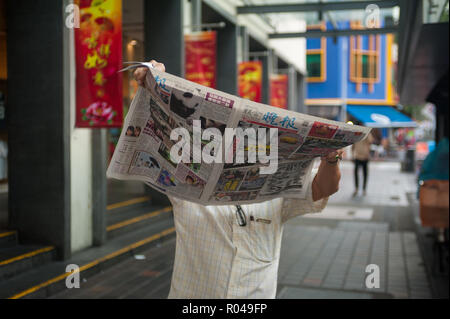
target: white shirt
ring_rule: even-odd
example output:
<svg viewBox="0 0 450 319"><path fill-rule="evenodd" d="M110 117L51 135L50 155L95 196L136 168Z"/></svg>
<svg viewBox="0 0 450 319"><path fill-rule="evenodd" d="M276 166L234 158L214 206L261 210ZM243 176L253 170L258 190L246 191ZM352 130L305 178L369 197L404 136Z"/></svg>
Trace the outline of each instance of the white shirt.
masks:
<svg viewBox="0 0 450 319"><path fill-rule="evenodd" d="M279 198L256 204L240 205L246 214L247 226L240 226L236 218L236 206L204 206L176 198L170 197L173 207L176 235L176 253L169 298L184 298L188 299L211 298L275 298L276 294L278 268L283 227L283 223L293 217L309 213L320 212L326 205L328 198L313 202L311 184L308 187L306 199L293 199Z"/></svg>

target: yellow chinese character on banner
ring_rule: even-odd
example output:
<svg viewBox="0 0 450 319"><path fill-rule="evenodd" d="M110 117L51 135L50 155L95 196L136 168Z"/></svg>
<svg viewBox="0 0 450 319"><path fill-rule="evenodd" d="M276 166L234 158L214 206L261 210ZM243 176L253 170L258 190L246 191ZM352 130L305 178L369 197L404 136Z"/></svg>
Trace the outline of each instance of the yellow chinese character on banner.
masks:
<svg viewBox="0 0 450 319"><path fill-rule="evenodd" d="M92 54L90 53L89 52L84 65L85 70L86 69L89 69L97 67L98 68L102 68L106 66L107 64L107 60L105 59L100 58L97 53L97 51L93 51Z"/></svg>
<svg viewBox="0 0 450 319"><path fill-rule="evenodd" d="M102 44L99 49L99 51L100 55L105 57L109 57L110 53L111 53L110 44Z"/></svg>
<svg viewBox="0 0 450 319"><path fill-rule="evenodd" d="M95 48L96 47L98 43L97 42L97 37L93 34L92 33L91 37L85 39L85 43L89 44L88 45L88 48L91 49Z"/></svg>
<svg viewBox="0 0 450 319"><path fill-rule="evenodd" d="M94 82L96 85L103 86L106 81L106 79L104 77L103 73L101 71L97 71L94 77L92 78L94 78Z"/></svg>

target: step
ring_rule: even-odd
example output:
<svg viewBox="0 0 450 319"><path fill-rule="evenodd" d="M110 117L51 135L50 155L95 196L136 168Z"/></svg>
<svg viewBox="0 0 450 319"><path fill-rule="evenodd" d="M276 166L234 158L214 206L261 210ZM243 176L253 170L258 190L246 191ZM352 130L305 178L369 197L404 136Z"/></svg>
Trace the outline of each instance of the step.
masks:
<svg viewBox="0 0 450 319"><path fill-rule="evenodd" d="M0 282L17 275L50 262L55 259L55 249L53 246L25 245L18 245L0 249Z"/></svg>
<svg viewBox="0 0 450 319"><path fill-rule="evenodd" d="M117 202L107 205L107 214L114 214L123 212L127 211L131 209L136 209L142 207L148 207L152 205L150 196L146 196L142 196L133 198Z"/></svg>
<svg viewBox="0 0 450 319"><path fill-rule="evenodd" d="M80 289L65 289L59 293L52 295L50 299L115 299L132 298L135 292L139 293L138 298L142 298L146 299L146 295L155 292L163 298L167 298L170 287L170 277L172 273L176 239L172 237L159 245L145 250L140 255L144 256L145 260L136 261L132 258L123 261L80 283ZM160 293L159 285L164 285ZM144 286L149 288L142 289ZM161 283L162 276L164 278ZM165 274L168 274L168 279Z"/></svg>
<svg viewBox="0 0 450 319"><path fill-rule="evenodd" d="M0 230L0 249L3 248L11 247L17 245L17 232L14 230Z"/></svg>
<svg viewBox="0 0 450 319"><path fill-rule="evenodd" d="M107 212L106 214L107 224L108 226L114 224L118 223L131 218L142 215L155 210L160 209L165 207L161 205L152 205L148 203L147 204L138 206L133 206L126 208L122 208L121 211Z"/></svg>
<svg viewBox="0 0 450 319"><path fill-rule="evenodd" d="M114 238L128 232L134 231L147 225L153 223L162 219L173 219L172 210L171 206L162 207L164 206L157 207L153 206L151 207L143 207L132 210L122 213L118 214L114 214L107 217L107 238L110 239Z"/></svg>
<svg viewBox="0 0 450 319"><path fill-rule="evenodd" d="M142 252L149 248L157 245L175 236L175 232L173 219L169 218L165 218L145 226L135 231L127 233L107 241L105 245L97 247L92 247L74 254L69 260L63 261L55 261L43 266L39 267L0 283L0 298L46 298L56 293L66 289L65 282L68 273L65 272L66 266L70 264L75 264L80 266L80 275L81 279L90 277L125 259Z"/></svg>

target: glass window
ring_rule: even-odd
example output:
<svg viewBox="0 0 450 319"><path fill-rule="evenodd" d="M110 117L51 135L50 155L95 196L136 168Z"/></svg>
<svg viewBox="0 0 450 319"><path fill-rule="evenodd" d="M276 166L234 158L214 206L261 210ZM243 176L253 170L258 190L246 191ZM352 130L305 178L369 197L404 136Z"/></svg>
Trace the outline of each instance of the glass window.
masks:
<svg viewBox="0 0 450 319"><path fill-rule="evenodd" d="M321 66L321 59L322 57L321 53L317 53L311 54L307 54L307 65L308 77L321 77L322 73Z"/></svg>
<svg viewBox="0 0 450 319"><path fill-rule="evenodd" d="M326 82L326 63L327 41L327 37L320 37L320 45L321 46L317 47L317 39L307 39L307 50L306 65L308 74L307 81L310 82ZM321 22L320 24L314 25L308 25L306 30L319 30L326 31L326 22Z"/></svg>
<svg viewBox="0 0 450 319"><path fill-rule="evenodd" d="M369 55L367 54L362 54L362 78L367 79L370 77L369 74Z"/></svg>
<svg viewBox="0 0 450 319"><path fill-rule="evenodd" d="M363 52L360 50L352 50L350 58L350 81L360 83L374 82L378 81L378 55L376 51Z"/></svg>

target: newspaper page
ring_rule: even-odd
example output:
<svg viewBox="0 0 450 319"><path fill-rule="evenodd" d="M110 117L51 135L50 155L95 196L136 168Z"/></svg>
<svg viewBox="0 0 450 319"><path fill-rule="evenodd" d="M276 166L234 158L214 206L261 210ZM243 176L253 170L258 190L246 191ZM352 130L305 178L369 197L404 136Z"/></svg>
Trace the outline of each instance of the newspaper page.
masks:
<svg viewBox="0 0 450 319"><path fill-rule="evenodd" d="M111 178L142 181L162 193L205 205L222 205L256 203L279 197L306 198L306 188L310 182L314 159L350 145L367 137L371 128L333 121L254 102L194 83L155 69L149 63L136 63L123 70L144 66L148 68L145 88L139 87L125 119L124 126L106 175Z"/></svg>

